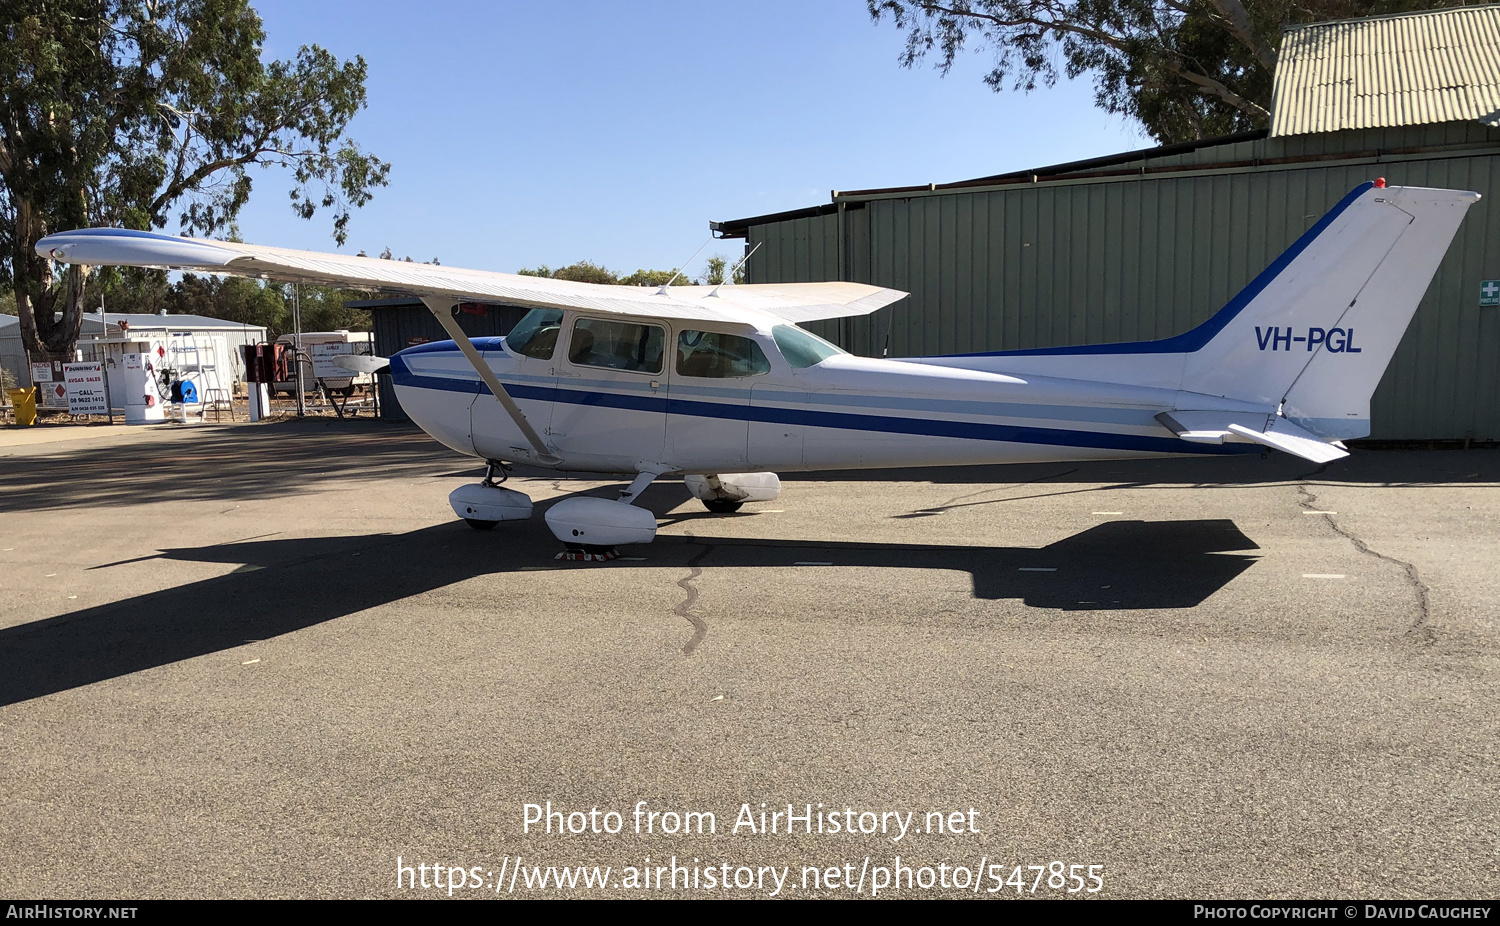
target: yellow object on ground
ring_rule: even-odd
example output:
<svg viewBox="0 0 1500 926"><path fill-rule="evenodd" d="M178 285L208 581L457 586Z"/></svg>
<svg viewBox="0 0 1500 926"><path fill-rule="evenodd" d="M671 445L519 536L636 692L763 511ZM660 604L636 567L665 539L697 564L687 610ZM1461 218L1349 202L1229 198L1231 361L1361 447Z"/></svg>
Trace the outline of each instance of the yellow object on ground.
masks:
<svg viewBox="0 0 1500 926"><path fill-rule="evenodd" d="M9 397L14 407L15 420L18 425L29 426L35 424L37 419L36 391L34 386L23 389L13 389L9 391Z"/></svg>

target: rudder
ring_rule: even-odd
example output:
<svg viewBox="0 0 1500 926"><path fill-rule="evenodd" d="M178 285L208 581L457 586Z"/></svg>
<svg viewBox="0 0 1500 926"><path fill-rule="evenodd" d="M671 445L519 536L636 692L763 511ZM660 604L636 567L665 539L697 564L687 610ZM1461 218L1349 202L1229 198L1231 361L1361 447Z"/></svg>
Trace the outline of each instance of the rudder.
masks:
<svg viewBox="0 0 1500 926"><path fill-rule="evenodd" d="M1283 415L1314 434L1332 440L1361 437L1369 434L1369 402L1468 207L1480 198L1472 192L1365 184L1355 190L1217 315L1195 332L1216 324L1218 328L1206 342L1185 354L1182 390L1279 406Z"/></svg>

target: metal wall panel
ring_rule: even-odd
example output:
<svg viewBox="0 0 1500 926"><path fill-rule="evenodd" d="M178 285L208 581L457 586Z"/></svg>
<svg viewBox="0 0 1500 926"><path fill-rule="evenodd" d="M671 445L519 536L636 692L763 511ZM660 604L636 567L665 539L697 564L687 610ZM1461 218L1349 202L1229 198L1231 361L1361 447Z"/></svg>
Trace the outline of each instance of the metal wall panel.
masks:
<svg viewBox="0 0 1500 926"><path fill-rule="evenodd" d="M846 202L842 213L749 227L749 244L764 243L747 266L752 282L848 279L906 290L912 297L867 318L825 321L807 327L859 354L901 356L1013 349L1171 337L1207 319L1354 186L1380 175L1391 184L1475 189L1487 197L1471 209L1374 398L1372 437L1387 439L1500 439L1500 309L1478 307L1479 282L1500 275L1500 133L1478 125L1452 124L1252 140L1153 160L1149 166L1185 169L1239 161L1238 166L1173 174L1154 173L923 193ZM1342 154L1348 159L1265 164L1269 160Z"/></svg>
<svg viewBox="0 0 1500 926"><path fill-rule="evenodd" d="M387 305L371 307L374 352L379 356L388 357L412 345L417 337L431 343L450 339L439 323L420 302L410 304ZM490 305L485 316L461 313L457 316L460 328L471 338L506 335L529 309L525 307L498 305ZM389 376L377 376L382 419L409 420L397 399Z"/></svg>

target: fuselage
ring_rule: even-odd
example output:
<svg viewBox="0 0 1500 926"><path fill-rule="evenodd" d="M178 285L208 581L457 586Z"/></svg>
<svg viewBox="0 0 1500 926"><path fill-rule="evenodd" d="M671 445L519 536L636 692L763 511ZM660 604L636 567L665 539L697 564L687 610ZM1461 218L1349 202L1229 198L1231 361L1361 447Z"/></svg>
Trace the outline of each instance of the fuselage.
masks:
<svg viewBox="0 0 1500 926"><path fill-rule="evenodd" d="M749 324L590 316L587 312L535 310L511 335L519 350L505 338L476 338L474 344L529 420L562 459L555 469L578 472L715 474L1106 459L1260 452L1255 444L1186 444L1156 419L1157 413L1181 407L1274 413L1274 408L1164 388L1031 375L1017 376L922 362L854 357L775 319ZM404 410L430 435L458 452L488 459L534 463L534 451L452 341L415 346L392 357L392 379Z"/></svg>

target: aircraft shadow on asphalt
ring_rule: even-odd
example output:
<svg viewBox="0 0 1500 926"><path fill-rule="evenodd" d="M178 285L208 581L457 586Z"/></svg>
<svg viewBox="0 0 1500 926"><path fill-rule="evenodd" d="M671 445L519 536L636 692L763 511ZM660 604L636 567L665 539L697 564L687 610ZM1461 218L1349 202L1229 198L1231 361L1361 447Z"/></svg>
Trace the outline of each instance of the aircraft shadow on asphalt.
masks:
<svg viewBox="0 0 1500 926"><path fill-rule="evenodd" d="M297 492L344 488L351 476L363 479L479 478L484 470L478 461L459 456L409 426L382 421L311 419L244 428L207 429L166 444L141 443L83 447L63 443L32 455L0 457L0 512L125 506L166 501L237 501L278 498ZM1175 490L1186 484L1202 488L1299 483L1311 479L1323 485L1436 486L1467 488L1500 484L1500 449L1387 452L1364 449L1322 468L1285 455L1110 461L781 474L793 492L797 483L887 481L952 485L956 501L1002 488L1025 489L1009 499L971 498L971 502L985 504L1064 494L1105 493L1118 488ZM516 475L554 480L560 474L518 465ZM664 479L650 491L657 493L674 480Z"/></svg>
<svg viewBox="0 0 1500 926"><path fill-rule="evenodd" d="M1086 488L1063 491L1106 491L1115 488L1176 490L1182 486L1221 487L1291 484L1312 480L1324 485L1466 487L1493 485L1500 480L1500 448L1386 450L1355 445L1350 456L1322 466L1282 453L1244 454L1226 457L1186 457L1151 459L1052 463L1020 463L974 466L909 468L902 471L864 470L785 474L784 480L848 482L891 480L951 485L959 492L986 487L1036 486L1040 493L1052 485L1066 487L1084 484Z"/></svg>
<svg viewBox="0 0 1500 926"><path fill-rule="evenodd" d="M975 599L1019 599L1030 607L1083 611L1195 607L1251 566L1257 546L1229 520L1110 521L1041 548L731 539L662 535L649 547L626 551L646 555L645 562L618 560L604 564L564 564L550 559L557 546L539 516L479 534L456 522L395 535L269 539L161 552L169 560L239 564L230 574L0 630L0 704L12 704L286 634L480 576L511 573L513 583L525 583L538 567L581 570L679 567L791 568L802 562L830 563L832 567L962 570L971 573Z"/></svg>

